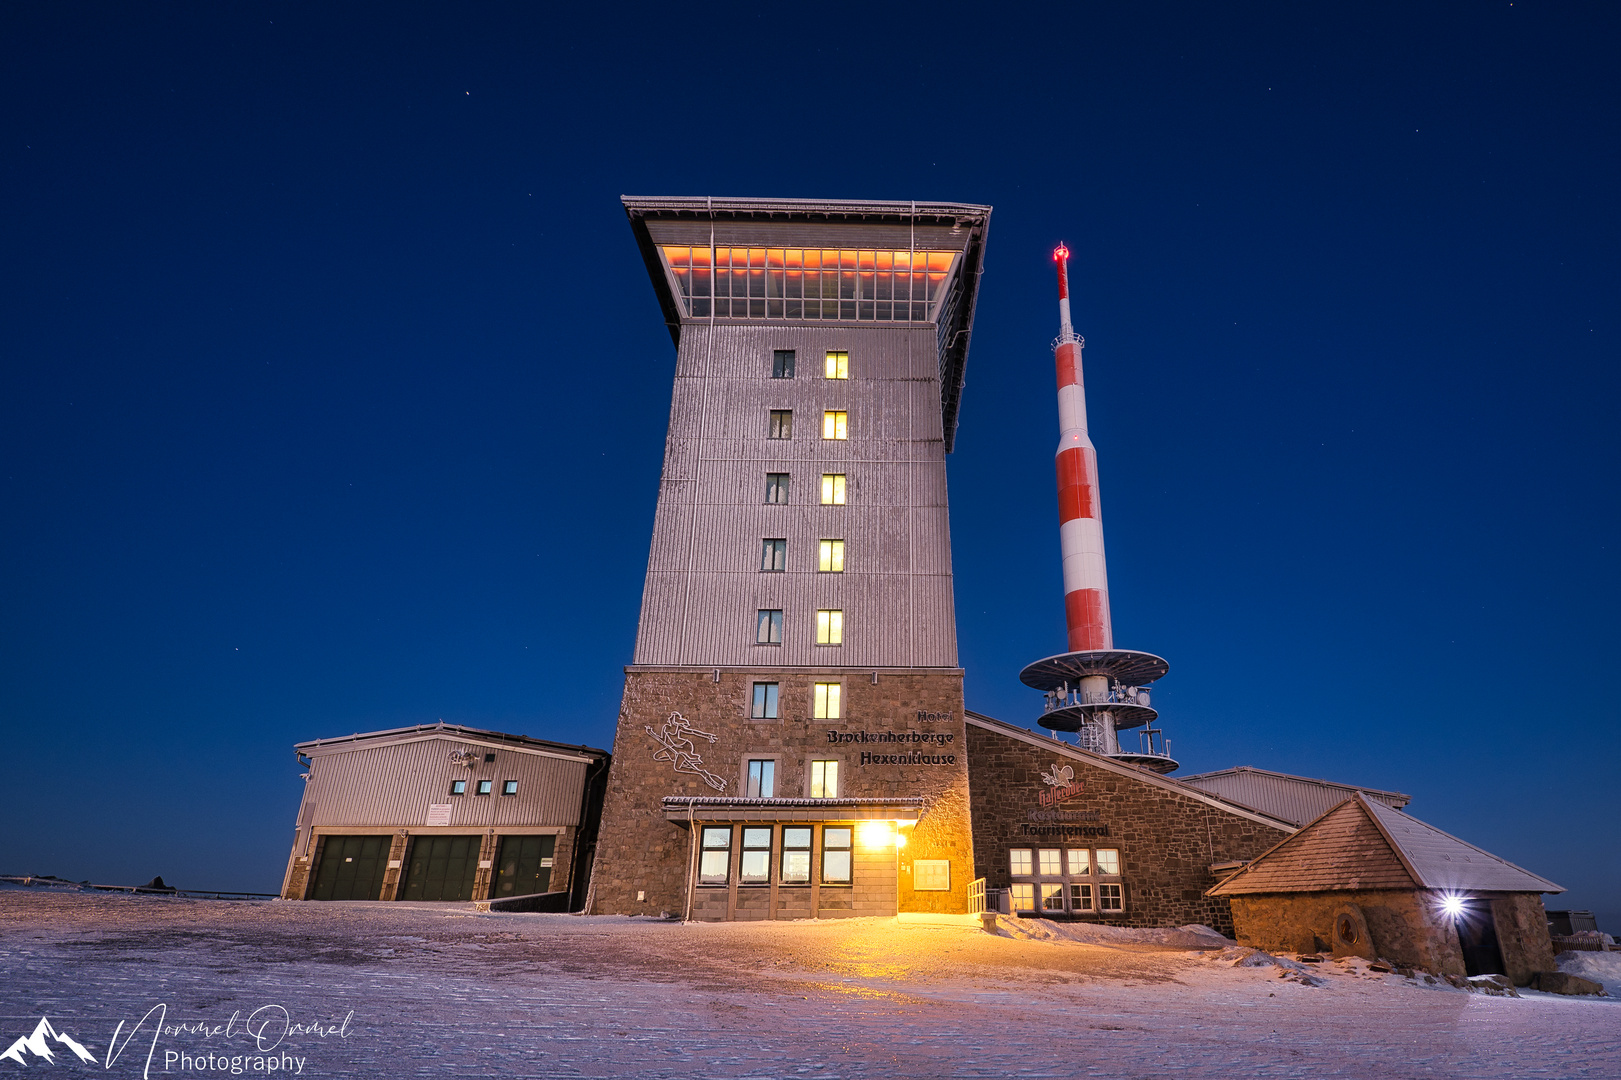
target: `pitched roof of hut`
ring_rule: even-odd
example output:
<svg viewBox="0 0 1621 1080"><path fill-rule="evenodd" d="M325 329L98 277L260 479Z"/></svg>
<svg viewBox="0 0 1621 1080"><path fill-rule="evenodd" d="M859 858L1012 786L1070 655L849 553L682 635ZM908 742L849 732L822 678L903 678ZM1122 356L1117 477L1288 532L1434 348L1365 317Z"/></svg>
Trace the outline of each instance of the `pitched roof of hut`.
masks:
<svg viewBox="0 0 1621 1080"><path fill-rule="evenodd" d="M1380 889L1433 889L1450 891L1563 892L1563 888L1358 791L1208 891L1210 896Z"/></svg>

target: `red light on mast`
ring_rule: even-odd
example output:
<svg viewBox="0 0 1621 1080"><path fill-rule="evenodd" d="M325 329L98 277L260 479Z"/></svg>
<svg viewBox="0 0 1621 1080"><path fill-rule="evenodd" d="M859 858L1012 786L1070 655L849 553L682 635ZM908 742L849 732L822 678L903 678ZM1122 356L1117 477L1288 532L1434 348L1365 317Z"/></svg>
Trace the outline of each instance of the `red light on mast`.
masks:
<svg viewBox="0 0 1621 1080"><path fill-rule="evenodd" d="M1055 261L1066 260L1071 255L1069 250L1062 242L1058 247L1054 249L1053 254Z"/></svg>

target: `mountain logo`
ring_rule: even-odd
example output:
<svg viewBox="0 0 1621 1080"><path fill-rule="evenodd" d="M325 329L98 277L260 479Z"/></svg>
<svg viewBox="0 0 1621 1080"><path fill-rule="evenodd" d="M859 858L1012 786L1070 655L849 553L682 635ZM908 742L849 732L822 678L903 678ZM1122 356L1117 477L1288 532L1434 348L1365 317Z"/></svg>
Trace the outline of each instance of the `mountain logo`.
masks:
<svg viewBox="0 0 1621 1080"><path fill-rule="evenodd" d="M83 1062L94 1063L95 1058L86 1048L67 1034L56 1031L47 1018L42 1017L30 1036L19 1038L0 1054L0 1060L9 1059L27 1067L29 1063L24 1056L25 1051L48 1062L55 1063L56 1057L51 1045L53 1041L66 1047Z"/></svg>

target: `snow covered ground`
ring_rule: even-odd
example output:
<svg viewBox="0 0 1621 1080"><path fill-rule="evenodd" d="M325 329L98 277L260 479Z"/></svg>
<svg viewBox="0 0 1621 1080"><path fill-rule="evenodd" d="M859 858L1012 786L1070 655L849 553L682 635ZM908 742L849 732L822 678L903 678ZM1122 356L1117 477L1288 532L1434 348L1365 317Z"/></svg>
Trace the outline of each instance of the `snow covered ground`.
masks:
<svg viewBox="0 0 1621 1080"><path fill-rule="evenodd" d="M0 1071L49 1076L83 1070L124 1076L157 1075L282 1071L321 1077L784 1077L1254 1077L1452 1078L1621 1076L1621 1002L1611 998L1493 997L1367 971L1365 963L1292 965L1223 944L1201 930L1124 934L1057 924L1022 923L1002 934L882 920L682 926L639 919L474 913L468 905L244 903L0 889L0 1050L38 1030L41 1017L97 1057L93 1065L57 1052L54 1065L0 1060ZM106 1070L110 1037L122 1020L121 1040L145 1016L145 1022Z"/></svg>

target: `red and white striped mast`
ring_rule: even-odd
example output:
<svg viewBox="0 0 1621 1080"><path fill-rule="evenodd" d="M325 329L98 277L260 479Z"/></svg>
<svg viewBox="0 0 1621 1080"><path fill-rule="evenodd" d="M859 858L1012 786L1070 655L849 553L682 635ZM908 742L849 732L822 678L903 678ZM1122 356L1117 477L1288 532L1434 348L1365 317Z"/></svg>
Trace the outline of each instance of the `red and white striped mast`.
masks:
<svg viewBox="0 0 1621 1080"><path fill-rule="evenodd" d="M1167 673L1168 663L1156 655L1114 648L1104 548L1096 452L1088 434L1082 359L1083 339L1073 331L1067 268L1070 251L1061 243L1053 252L1058 274L1060 333L1054 343L1060 435L1056 461L1064 599L1069 652L1032 663L1021 674L1022 682L1046 692L1046 708L1038 723L1054 731L1077 732L1080 746L1164 774L1178 767L1152 724L1157 715L1144 687ZM1121 749L1117 732L1143 726L1141 753Z"/></svg>
<svg viewBox="0 0 1621 1080"><path fill-rule="evenodd" d="M1074 332L1071 320L1067 267L1070 251L1062 243L1053 251L1058 273L1060 329L1055 348L1060 436L1056 460L1065 609L1070 651L1111 650L1113 645L1095 449L1088 435L1082 360L1083 339Z"/></svg>

